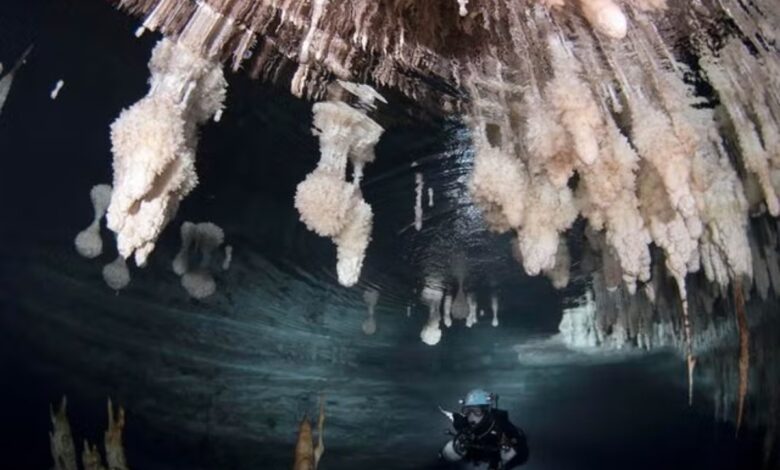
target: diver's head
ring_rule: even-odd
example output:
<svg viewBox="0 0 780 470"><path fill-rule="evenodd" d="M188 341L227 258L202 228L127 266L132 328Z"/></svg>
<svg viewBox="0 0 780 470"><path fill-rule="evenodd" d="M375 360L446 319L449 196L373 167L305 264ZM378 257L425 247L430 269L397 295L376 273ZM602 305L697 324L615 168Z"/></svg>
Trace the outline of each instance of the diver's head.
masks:
<svg viewBox="0 0 780 470"><path fill-rule="evenodd" d="M462 411L471 426L475 426L481 422L489 412L493 402L493 395L482 389L476 389L469 392L464 400L462 400Z"/></svg>
<svg viewBox="0 0 780 470"><path fill-rule="evenodd" d="M468 422L471 426L475 426L480 423L489 412L489 407L485 406L468 406L463 408L463 412Z"/></svg>

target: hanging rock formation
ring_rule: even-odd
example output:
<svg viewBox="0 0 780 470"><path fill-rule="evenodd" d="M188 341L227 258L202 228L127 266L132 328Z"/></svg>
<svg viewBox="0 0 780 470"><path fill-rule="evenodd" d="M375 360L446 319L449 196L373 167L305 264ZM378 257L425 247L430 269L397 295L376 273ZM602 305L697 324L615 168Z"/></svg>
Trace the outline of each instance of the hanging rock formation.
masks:
<svg viewBox="0 0 780 470"><path fill-rule="evenodd" d="M180 228L182 243L180 250L172 262L172 270L181 277L181 283L189 295L196 299L202 299L214 294L216 290L216 282L212 274L214 254L224 242L224 233L221 228L211 222L197 223L185 221Z"/></svg>
<svg viewBox="0 0 780 470"><path fill-rule="evenodd" d="M559 287L566 285L566 257L561 239L579 216L595 231L604 233L605 257L631 292L651 278L651 246L662 248L666 269L676 278L681 302L687 300L686 275L702 268L720 284L750 274L744 261L748 248L743 228L750 209L778 213L778 95L775 78L780 62L771 49L780 12L770 0L756 0L750 8L734 0L703 2L695 9L659 0L490 0L483 2L360 1L244 0L233 2L210 0L193 4L175 0L119 0L117 6L145 16L143 28L159 30L204 56L232 62L234 70L246 63L255 76L271 79L285 62L298 66L290 87L295 93L315 98L323 97L333 79L371 78L378 85L397 88L423 105L461 114L471 127L476 152L472 191L490 226L499 231L515 230L524 266L529 274L547 273ZM299 210L307 205L304 188L331 188L332 208L325 220L301 213L309 228L355 249L343 251L339 279L352 286L370 225L370 209L344 179L344 157L329 169L337 179L325 184L325 167L309 176L296 197ZM325 149L334 145L327 126L366 126L368 122L333 101L315 106L315 123ZM724 111L709 109L686 76L712 84ZM660 31L674 31L689 40L682 58L680 44ZM712 24L727 24L731 25L714 41ZM407 69L427 80L413 80ZM428 87L432 80L450 87Z"/></svg>
<svg viewBox="0 0 780 470"><path fill-rule="evenodd" d="M441 322L441 318L440 309L444 293L439 285L439 281L435 279L428 279L421 293L421 300L428 306L429 314L427 321L420 334L421 339L426 345L433 346L438 344L441 339L442 331L440 326Z"/></svg>
<svg viewBox="0 0 780 470"><path fill-rule="evenodd" d="M111 126L112 151L114 155L114 188L107 214L108 227L116 233L119 253L126 258L134 255L137 266L144 266L162 230L174 216L182 199L194 189L198 182L195 166L198 126L214 116L222 107L226 91L226 83L218 63L200 56L182 43L165 38L155 46L149 65L151 74L149 92L145 97L121 113Z"/></svg>
<svg viewBox="0 0 780 470"><path fill-rule="evenodd" d="M339 282L348 287L357 283L371 234L373 212L362 196L360 185L364 165L375 160L374 148L384 130L362 110L351 106L342 101L327 101L314 104L314 134L319 136L321 157L317 167L298 185L295 197L295 206L303 223L311 230L321 236L330 237L337 246L337 271ZM378 96L374 93L366 93L365 89L353 84L341 83L341 87L357 96L363 106L371 107ZM349 160L353 170L351 182L346 180L347 164Z"/></svg>
<svg viewBox="0 0 780 470"><path fill-rule="evenodd" d="M375 310L379 297L379 293L376 289L370 288L365 291L363 297L367 307L367 319L363 322L362 327L363 332L367 335L373 335L376 331L377 327L375 315Z"/></svg>
<svg viewBox="0 0 780 470"><path fill-rule="evenodd" d="M129 269L124 258L120 255L112 262L104 266L102 272L104 280L111 289L118 291L125 288L130 283L130 276Z"/></svg>
<svg viewBox="0 0 780 470"><path fill-rule="evenodd" d="M10 70L3 75L3 68L1 63L0 66L0 114L2 112L5 102L10 92L13 81L16 74L19 69L25 62L27 57L32 50L33 46L31 44L25 51Z"/></svg>
<svg viewBox="0 0 780 470"><path fill-rule="evenodd" d="M110 185L101 184L93 187L90 192L90 198L93 206L94 214L92 223L85 229L78 233L74 242L76 249L80 255L86 258L95 258L101 255L103 250L103 241L100 232L100 222L106 213L111 197L112 189Z"/></svg>

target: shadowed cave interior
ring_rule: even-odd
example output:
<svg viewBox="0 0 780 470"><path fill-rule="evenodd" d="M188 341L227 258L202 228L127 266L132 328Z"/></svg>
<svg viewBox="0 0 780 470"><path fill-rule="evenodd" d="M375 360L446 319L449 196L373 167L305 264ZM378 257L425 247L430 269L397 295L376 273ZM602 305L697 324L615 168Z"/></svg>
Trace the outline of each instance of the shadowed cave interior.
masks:
<svg viewBox="0 0 780 470"><path fill-rule="evenodd" d="M296 187L317 166L321 148L312 130L312 99L291 96L288 86L225 70L228 88L221 120L202 125L197 150L197 185L162 232L145 268L129 263L130 285L118 291L107 286L100 270L118 256L112 232L101 222L102 255L86 260L74 247L74 238L91 220L90 188L112 182L110 123L148 91L148 61L160 33L134 35L141 21L100 0L9 2L0 8L0 58L6 74L31 43L34 47L17 71L0 116L0 198L4 222L0 226L0 368L2 374L0 428L3 468L52 468L49 409L67 395L68 414L79 458L84 438L102 444L108 398L125 409L124 447L128 466L135 469L270 469L291 468L299 420L305 415L316 417L319 396L325 397L324 469L453 469L436 458L450 424L437 408L454 409L468 390L479 387L498 393L501 406L529 436L529 469L705 468L722 469L777 468L777 352L779 335L777 293L747 295L751 366L743 420L737 432L738 339L733 299L729 294L712 301L714 317L731 326L725 338L696 342L695 386L690 406L685 350L679 343L646 349L634 339L622 347L583 345L568 337L562 319L592 305L585 301L600 289L583 217L569 227L566 238L571 256L571 280L559 290L544 276L529 276L513 255L513 234L493 232L469 189L476 158L471 125L391 87L376 87L386 100L369 115L385 129L359 187L373 211L371 238L357 285L340 286L334 243L307 229L295 207ZM181 246L180 228L185 221L214 223L224 231L224 244L214 255L222 264L227 244L233 249L228 269L213 268L216 292L200 300L189 295L170 266ZM461 286L477 304L478 318L473 327L455 319L434 346L420 340L431 313L424 292L434 278L443 295L455 296ZM777 217L753 213L748 230L777 244ZM378 293L373 328L367 324L366 291ZM421 228L415 228L417 174L423 181ZM709 291L702 276L689 275L688 292ZM445 83L429 81L437 93L452 94ZM497 325L493 326L492 298L497 298ZM64 81L55 100L50 96L58 80ZM595 302L599 308L616 300Z"/></svg>

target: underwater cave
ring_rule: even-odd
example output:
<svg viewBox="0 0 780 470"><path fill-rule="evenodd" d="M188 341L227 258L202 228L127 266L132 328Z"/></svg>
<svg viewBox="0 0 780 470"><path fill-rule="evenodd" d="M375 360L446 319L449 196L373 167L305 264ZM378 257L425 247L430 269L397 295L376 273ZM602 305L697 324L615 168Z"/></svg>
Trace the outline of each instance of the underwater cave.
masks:
<svg viewBox="0 0 780 470"><path fill-rule="evenodd" d="M780 87L780 3L770 0L6 0L0 6L0 301L0 468L73 470L254 469L695 469L780 469Z"/></svg>

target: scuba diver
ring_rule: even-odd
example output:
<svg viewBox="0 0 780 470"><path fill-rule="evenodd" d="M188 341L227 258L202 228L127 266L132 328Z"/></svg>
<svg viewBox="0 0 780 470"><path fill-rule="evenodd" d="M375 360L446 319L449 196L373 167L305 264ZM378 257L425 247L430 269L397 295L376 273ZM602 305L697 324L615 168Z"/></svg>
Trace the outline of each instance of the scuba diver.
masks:
<svg viewBox="0 0 780 470"><path fill-rule="evenodd" d="M486 463L489 470L507 470L520 466L528 460L529 452L525 433L510 422L507 411L498 409L498 396L481 389L476 389L469 392L464 400L460 400L462 408L460 413L449 412L439 408L452 422L455 433L449 432L455 437L446 443L440 453L440 458L450 462L470 462L475 468L483 468Z"/></svg>

